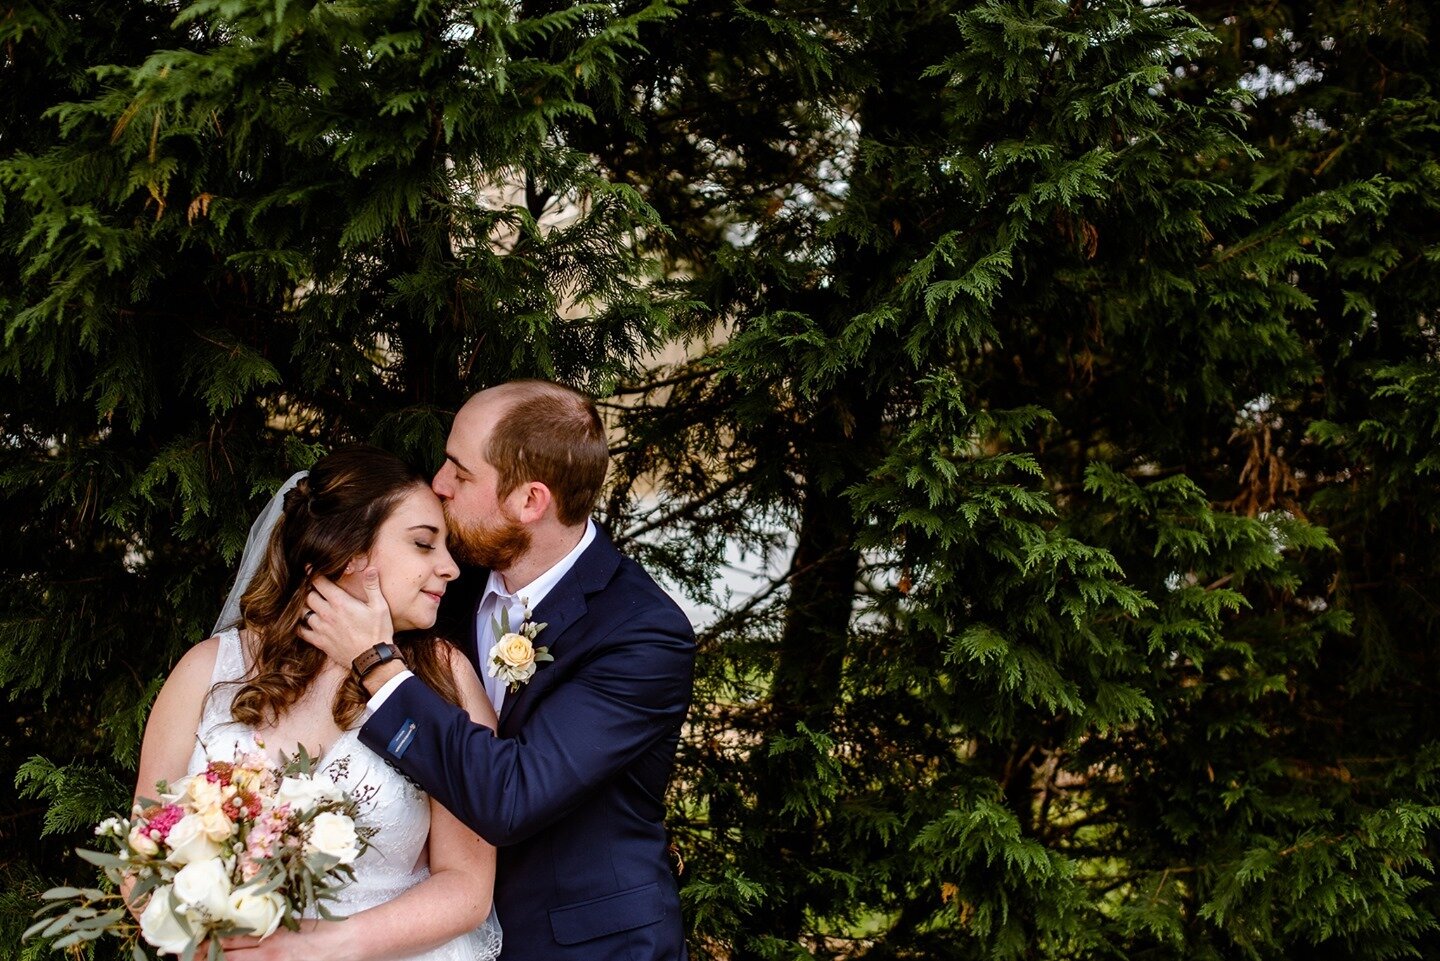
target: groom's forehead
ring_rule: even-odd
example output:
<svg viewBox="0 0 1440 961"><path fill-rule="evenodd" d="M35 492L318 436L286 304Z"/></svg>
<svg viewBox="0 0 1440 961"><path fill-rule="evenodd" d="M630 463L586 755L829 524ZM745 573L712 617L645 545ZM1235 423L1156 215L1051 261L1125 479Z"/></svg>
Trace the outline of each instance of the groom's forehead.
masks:
<svg viewBox="0 0 1440 961"><path fill-rule="evenodd" d="M510 397L504 392L496 388L491 388L473 395L458 411L455 423L458 428L463 423L469 425L472 430L480 424L493 422L509 407L515 402L515 398Z"/></svg>
<svg viewBox="0 0 1440 961"><path fill-rule="evenodd" d="M500 397L486 397L483 392L473 397L457 412L446 444L446 456L462 468L474 469L476 461L483 459L483 446L495 423L509 405Z"/></svg>

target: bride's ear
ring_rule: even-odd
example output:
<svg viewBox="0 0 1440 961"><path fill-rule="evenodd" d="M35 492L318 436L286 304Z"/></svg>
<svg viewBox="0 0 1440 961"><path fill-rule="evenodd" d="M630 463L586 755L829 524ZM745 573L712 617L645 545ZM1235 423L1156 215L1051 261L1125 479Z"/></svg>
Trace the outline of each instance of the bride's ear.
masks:
<svg viewBox="0 0 1440 961"><path fill-rule="evenodd" d="M364 571L368 565L368 555L362 554L354 557L347 563L342 576Z"/></svg>

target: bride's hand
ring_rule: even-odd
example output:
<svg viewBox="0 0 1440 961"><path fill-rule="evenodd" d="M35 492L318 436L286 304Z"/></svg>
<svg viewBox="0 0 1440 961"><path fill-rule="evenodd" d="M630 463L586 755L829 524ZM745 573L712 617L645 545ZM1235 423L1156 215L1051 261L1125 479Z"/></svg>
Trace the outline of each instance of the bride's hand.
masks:
<svg viewBox="0 0 1440 961"><path fill-rule="evenodd" d="M365 600L358 599L328 578L316 577L306 601L309 612L298 627L299 638L323 651L329 658L348 670L356 657L379 643L393 642L393 629L389 609L380 588L378 569L367 567L361 578L365 594Z"/></svg>
<svg viewBox="0 0 1440 961"><path fill-rule="evenodd" d="M281 927L263 941L252 936L233 936L220 940L226 958L233 958L237 961L340 961L340 956L327 936L330 926L318 921L306 920L301 923L301 932L294 932ZM205 956L197 951L196 958Z"/></svg>

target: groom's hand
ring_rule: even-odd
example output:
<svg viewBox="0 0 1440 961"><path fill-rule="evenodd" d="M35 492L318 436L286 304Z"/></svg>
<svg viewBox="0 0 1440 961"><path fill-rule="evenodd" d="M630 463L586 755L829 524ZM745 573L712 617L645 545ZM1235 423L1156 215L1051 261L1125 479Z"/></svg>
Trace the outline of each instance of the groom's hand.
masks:
<svg viewBox="0 0 1440 961"><path fill-rule="evenodd" d="M380 589L378 569L368 567L361 576L366 598L361 601L326 577L316 578L306 600L308 611L298 628L299 638L323 651L329 658L348 670L354 658L379 643L393 642L393 628L388 606Z"/></svg>

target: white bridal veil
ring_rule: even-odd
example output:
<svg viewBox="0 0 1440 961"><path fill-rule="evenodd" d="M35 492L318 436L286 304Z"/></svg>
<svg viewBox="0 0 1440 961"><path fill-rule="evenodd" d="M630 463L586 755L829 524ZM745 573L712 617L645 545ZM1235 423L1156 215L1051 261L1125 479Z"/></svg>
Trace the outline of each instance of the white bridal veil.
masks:
<svg viewBox="0 0 1440 961"><path fill-rule="evenodd" d="M249 532L236 576L212 633L213 636L239 623L241 598L264 559L270 538L283 510L285 495L308 475L308 471L300 471L293 474L287 479L254 522Z"/></svg>

